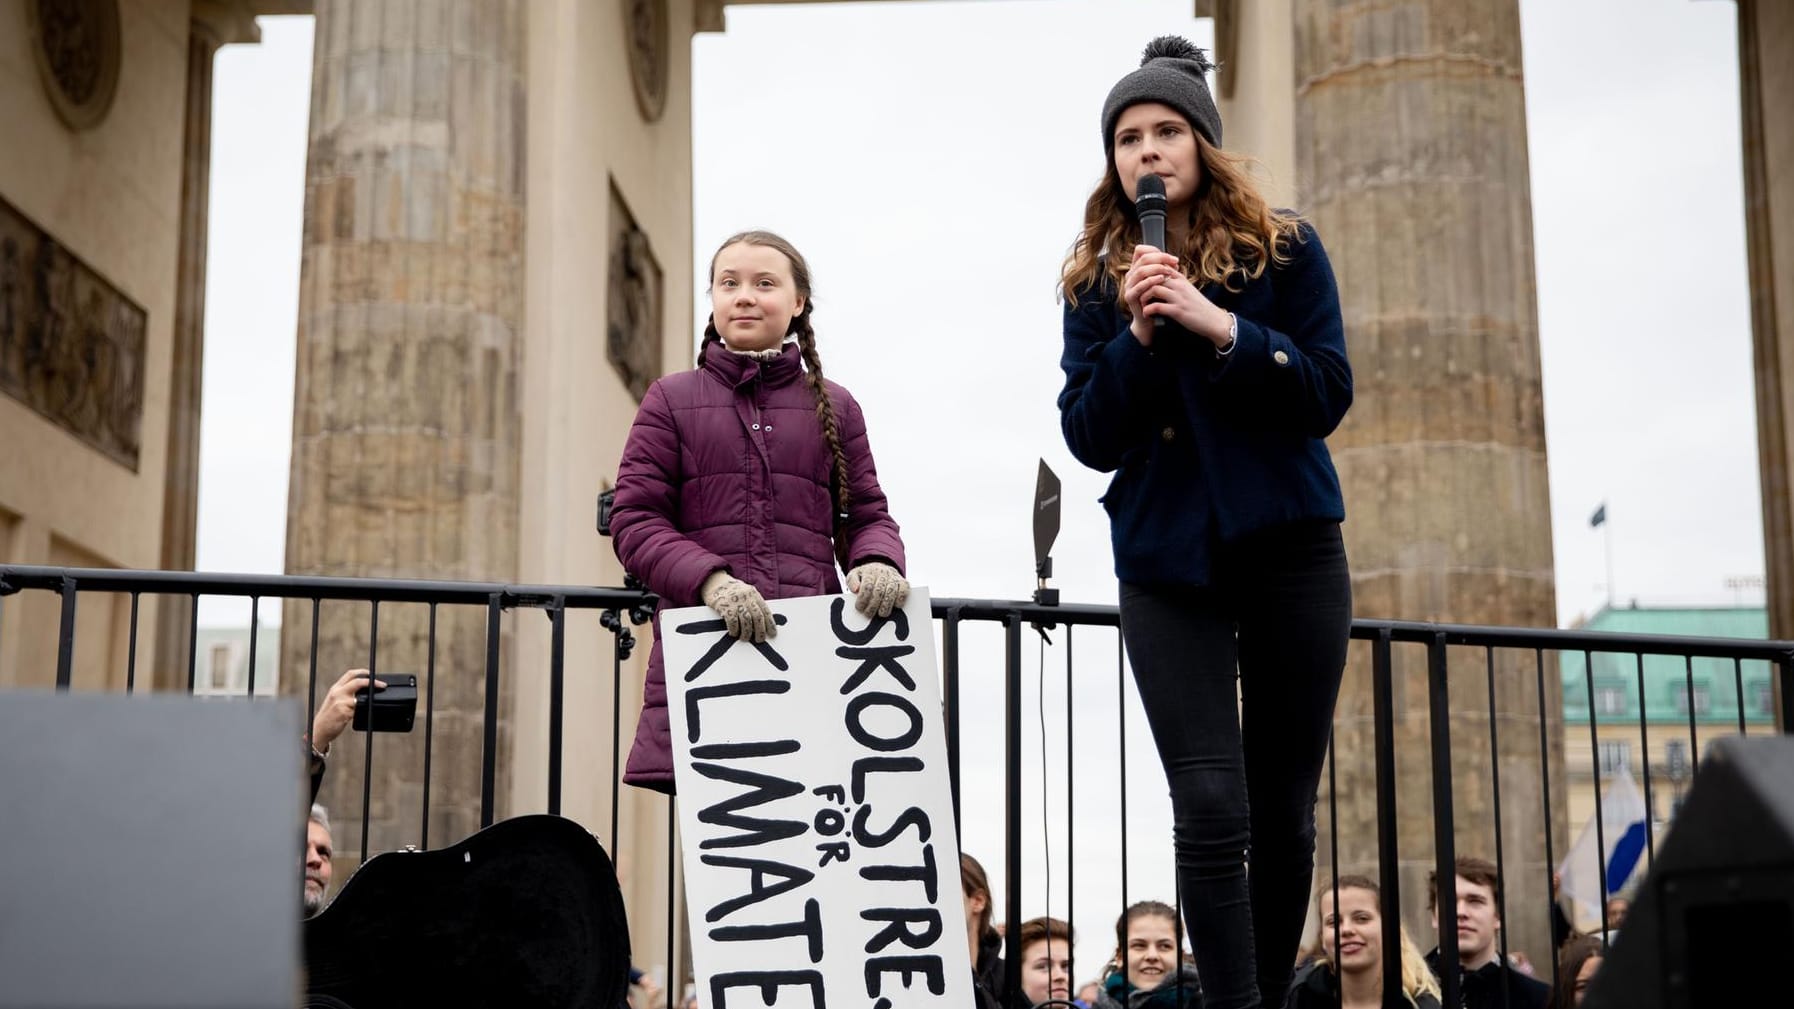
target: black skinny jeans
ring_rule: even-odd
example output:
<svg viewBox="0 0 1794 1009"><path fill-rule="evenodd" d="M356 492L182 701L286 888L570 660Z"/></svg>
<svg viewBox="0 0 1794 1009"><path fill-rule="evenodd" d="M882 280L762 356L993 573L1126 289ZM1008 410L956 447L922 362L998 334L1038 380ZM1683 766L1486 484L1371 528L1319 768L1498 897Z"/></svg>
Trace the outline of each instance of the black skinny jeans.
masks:
<svg viewBox="0 0 1794 1009"><path fill-rule="evenodd" d="M1218 551L1208 587L1121 585L1120 610L1125 646L1171 789L1176 857L1183 910L1208 1009L1274 1009L1281 1006L1293 971L1313 875L1316 793L1345 659L1351 618L1350 580L1339 524L1326 521L1280 525Z"/></svg>

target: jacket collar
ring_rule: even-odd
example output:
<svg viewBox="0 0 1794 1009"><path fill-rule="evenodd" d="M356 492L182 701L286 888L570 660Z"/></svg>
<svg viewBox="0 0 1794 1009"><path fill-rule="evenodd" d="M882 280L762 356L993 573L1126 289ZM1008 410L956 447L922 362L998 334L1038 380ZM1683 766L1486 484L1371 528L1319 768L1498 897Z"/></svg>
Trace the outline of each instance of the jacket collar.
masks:
<svg viewBox="0 0 1794 1009"><path fill-rule="evenodd" d="M987 970L994 970L1002 964L1001 955L1004 943L1003 937L993 929L980 936L977 963L973 965L975 973L983 973Z"/></svg>
<svg viewBox="0 0 1794 1009"><path fill-rule="evenodd" d="M1482 982L1498 984L1500 975L1505 966L1499 956L1475 969L1466 969L1460 963L1459 976L1465 979L1475 978ZM1440 976L1440 949L1435 947L1425 955L1426 962L1436 976Z"/></svg>
<svg viewBox="0 0 1794 1009"><path fill-rule="evenodd" d="M1150 991L1139 991L1127 980L1125 967L1112 972L1103 984L1104 992L1114 1001L1127 1006L1175 1006L1181 992L1183 1003L1191 1006L1200 1005L1202 992L1199 976L1193 964L1180 961L1174 974Z"/></svg>
<svg viewBox="0 0 1794 1009"><path fill-rule="evenodd" d="M733 353L716 342L704 344L700 354L700 369L710 374L731 389L737 389L758 379L767 387L778 387L795 381L802 373L801 351L795 341L784 344L778 357L768 361L762 361L740 354Z"/></svg>

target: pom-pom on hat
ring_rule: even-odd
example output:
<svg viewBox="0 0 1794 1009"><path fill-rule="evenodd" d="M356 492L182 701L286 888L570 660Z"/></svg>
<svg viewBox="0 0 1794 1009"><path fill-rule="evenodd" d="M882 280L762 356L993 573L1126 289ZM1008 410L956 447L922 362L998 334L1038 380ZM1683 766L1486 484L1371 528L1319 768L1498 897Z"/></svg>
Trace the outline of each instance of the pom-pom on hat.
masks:
<svg viewBox="0 0 1794 1009"><path fill-rule="evenodd" d="M1162 103L1178 111L1214 146L1221 147L1222 123L1208 86L1206 76L1215 66L1204 51L1180 36L1156 37L1144 50L1140 68L1123 77L1111 90L1103 106L1102 125L1105 151L1111 150L1117 121L1124 110L1134 105L1150 102Z"/></svg>

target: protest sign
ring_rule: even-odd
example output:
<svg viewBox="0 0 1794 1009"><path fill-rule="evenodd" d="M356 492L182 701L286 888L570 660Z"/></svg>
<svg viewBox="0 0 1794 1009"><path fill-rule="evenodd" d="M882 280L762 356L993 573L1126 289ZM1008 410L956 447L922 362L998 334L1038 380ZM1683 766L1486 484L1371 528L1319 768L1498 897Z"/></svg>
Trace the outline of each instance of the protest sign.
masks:
<svg viewBox="0 0 1794 1009"><path fill-rule="evenodd" d="M916 588L904 608L883 619L861 616L846 595L772 601L778 634L761 645L728 637L721 618L704 606L670 611L660 615L694 961L706 1009L781 1006L877 1009L974 1004L928 597Z"/></svg>

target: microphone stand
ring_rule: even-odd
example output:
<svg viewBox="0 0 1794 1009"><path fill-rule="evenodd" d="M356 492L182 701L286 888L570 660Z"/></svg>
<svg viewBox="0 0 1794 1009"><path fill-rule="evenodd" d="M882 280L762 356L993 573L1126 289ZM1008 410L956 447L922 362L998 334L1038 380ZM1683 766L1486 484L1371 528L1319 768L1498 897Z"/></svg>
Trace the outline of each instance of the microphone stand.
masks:
<svg viewBox="0 0 1794 1009"><path fill-rule="evenodd" d="M1048 585L1053 569L1050 550L1059 533L1061 482L1042 458L1039 463L1033 514L1033 533L1036 559L1036 586L1032 600L1037 606L1054 607L1059 606L1059 590ZM1049 621L1031 621L1031 625L1048 645L1053 642L1047 630L1056 628L1056 623Z"/></svg>
<svg viewBox="0 0 1794 1009"><path fill-rule="evenodd" d="M1052 574L1052 559L1050 555L1041 561L1036 570L1037 584L1032 596L1033 601L1036 605L1053 607L1059 605L1059 589L1047 586ZM1047 631L1056 629L1057 623L1048 621L1035 621L1030 624L1050 646L1052 640Z"/></svg>

